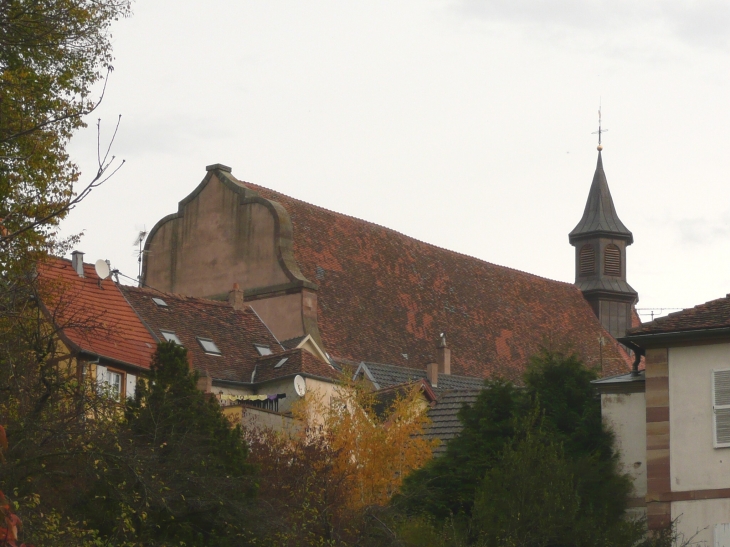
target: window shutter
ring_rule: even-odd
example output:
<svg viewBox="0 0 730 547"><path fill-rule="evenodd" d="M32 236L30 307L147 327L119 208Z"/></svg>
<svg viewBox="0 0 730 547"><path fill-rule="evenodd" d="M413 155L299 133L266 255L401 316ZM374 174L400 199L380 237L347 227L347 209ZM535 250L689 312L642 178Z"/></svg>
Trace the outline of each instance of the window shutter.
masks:
<svg viewBox="0 0 730 547"><path fill-rule="evenodd" d="M126 374L126 391L125 389L126 397L129 398L134 399L136 390L136 383L137 377L131 374Z"/></svg>
<svg viewBox="0 0 730 547"><path fill-rule="evenodd" d="M730 369L713 371L713 408L715 447L725 447L730 446Z"/></svg>
<svg viewBox="0 0 730 547"><path fill-rule="evenodd" d="M595 272L595 253L593 245L587 244L580 248L579 261L579 272L580 276L591 275Z"/></svg>
<svg viewBox="0 0 730 547"><path fill-rule="evenodd" d="M107 371L107 367L96 364L96 381L98 385L102 386L109 381Z"/></svg>
<svg viewBox="0 0 730 547"><path fill-rule="evenodd" d="M606 246L604 253L604 275L615 276L621 276L621 253L619 248L616 245L610 244Z"/></svg>

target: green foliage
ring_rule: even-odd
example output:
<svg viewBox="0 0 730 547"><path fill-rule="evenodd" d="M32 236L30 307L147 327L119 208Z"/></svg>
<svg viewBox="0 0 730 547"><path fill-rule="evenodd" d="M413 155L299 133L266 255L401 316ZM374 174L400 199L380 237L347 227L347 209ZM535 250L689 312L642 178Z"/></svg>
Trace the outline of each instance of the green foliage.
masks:
<svg viewBox="0 0 730 547"><path fill-rule="evenodd" d="M185 349L171 342L160 343L152 365L149 388L143 380L139 382L136 400L128 406L127 420L131 435L129 441L135 460L136 497L130 500L131 516L137 535L150 544L238 545L246 535L251 499L255 491L251 477L252 470L247 461L248 452L239 426L235 427L225 418L217 401L196 388L197 374L190 371Z"/></svg>
<svg viewBox="0 0 730 547"><path fill-rule="evenodd" d="M590 382L597 377L573 355L544 351L532 359L524 378L525 388L518 388L502 380L487 381L474 406L462 408L459 417L465 427L460 435L450 442L444 455L408 477L395 507L409 515L424 515L464 531L472 541L492 547L499 545L633 545L641 536L641 526L623 520L631 485L630 479L619 472L618 455L613 448L613 436L601 420L600 403Z"/></svg>
<svg viewBox="0 0 730 547"><path fill-rule="evenodd" d="M66 147L73 131L84 125L82 116L92 111L98 102L90 99L91 87L112 68L110 24L130 13L130 0L4 0L0 5L0 220L0 243L5 265L11 265L32 250L43 250L54 235L54 228L67 212L73 198L75 184L80 173L67 154Z"/></svg>

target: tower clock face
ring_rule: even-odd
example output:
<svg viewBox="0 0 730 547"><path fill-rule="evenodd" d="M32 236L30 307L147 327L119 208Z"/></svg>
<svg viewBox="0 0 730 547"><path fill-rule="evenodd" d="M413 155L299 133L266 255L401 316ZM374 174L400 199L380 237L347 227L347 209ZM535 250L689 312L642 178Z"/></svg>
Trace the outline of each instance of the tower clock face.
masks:
<svg viewBox="0 0 730 547"><path fill-rule="evenodd" d="M294 388L296 393L301 397L305 396L306 390L306 381L301 375L297 375L294 379Z"/></svg>

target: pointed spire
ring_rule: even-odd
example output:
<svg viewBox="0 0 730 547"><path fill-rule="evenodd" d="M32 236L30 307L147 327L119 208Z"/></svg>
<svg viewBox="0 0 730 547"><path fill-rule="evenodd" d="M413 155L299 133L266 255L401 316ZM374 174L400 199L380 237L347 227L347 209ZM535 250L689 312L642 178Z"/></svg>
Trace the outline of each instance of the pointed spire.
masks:
<svg viewBox="0 0 730 547"><path fill-rule="evenodd" d="M571 245L575 240L582 239L588 236L600 236L626 240L626 245L633 244L633 235L619 219L612 199L603 167L601 152L599 148L597 165L582 219L569 235Z"/></svg>

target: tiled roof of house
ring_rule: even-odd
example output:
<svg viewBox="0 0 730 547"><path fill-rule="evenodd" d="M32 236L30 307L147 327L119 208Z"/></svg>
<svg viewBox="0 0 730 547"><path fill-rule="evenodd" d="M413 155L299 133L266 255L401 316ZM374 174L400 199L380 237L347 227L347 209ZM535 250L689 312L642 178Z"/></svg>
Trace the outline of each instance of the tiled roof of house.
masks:
<svg viewBox="0 0 730 547"><path fill-rule="evenodd" d="M632 329L627 332L628 337L637 335L660 334L675 332L686 332L696 330L724 328L730 327L730 294L724 298L718 299L661 317Z"/></svg>
<svg viewBox="0 0 730 547"><path fill-rule="evenodd" d="M144 368L149 368L157 342L129 305L115 283L111 279L99 280L93 265L84 264L84 277L80 277L67 259L51 258L38 265L40 295L43 306L63 338L78 350L118 362Z"/></svg>
<svg viewBox="0 0 730 547"><path fill-rule="evenodd" d="M317 358L306 350L300 348L285 351L269 356L259 357L256 363L256 373L254 379L256 383L296 374L306 374L322 378L337 379L339 374L333 367Z"/></svg>
<svg viewBox="0 0 730 547"><path fill-rule="evenodd" d="M355 372L356 375L363 374L373 382L375 389L379 390L416 381L427 380L427 375L425 370L378 363L363 362ZM485 381L481 378L453 375L439 374L436 387L431 388L438 394L447 390L481 389Z"/></svg>
<svg viewBox="0 0 730 547"><path fill-rule="evenodd" d="M421 369L435 358L435 342L440 332L446 332L452 349L452 370L455 374L482 378L498 374L514 380L518 379L531 356L544 345L573 348L590 367L602 367L605 375L628 371L630 359L603 329L579 289L571 284L550 280L430 245L381 226L330 211L249 183L243 183L264 197L284 205L292 220L295 257L304 275L318 286L318 326L325 348L331 355L356 361L383 362ZM601 352L598 340L602 337L612 340Z"/></svg>
<svg viewBox="0 0 730 547"><path fill-rule="evenodd" d="M427 412L431 422L425 433L425 437L429 439L439 439L442 443L433 450L434 455L438 455L443 454L446 450L446 444L460 433L463 428L462 424L458 418L458 412L465 405L473 405L477 398L480 390L470 390L448 391L441 394L437 404Z"/></svg>
<svg viewBox="0 0 730 547"><path fill-rule="evenodd" d="M195 369L206 372L214 379L244 382L250 382L255 363L260 356L254 344L266 345L274 352L281 351L281 347L260 319L250 309L236 310L226 302L215 301L165 293L150 289L125 286L119 287L139 315L159 340L164 340L162 331L173 332L188 350L188 355ZM206 353L198 338L212 340L220 351L220 355ZM164 306L154 303L153 298L163 299Z"/></svg>

